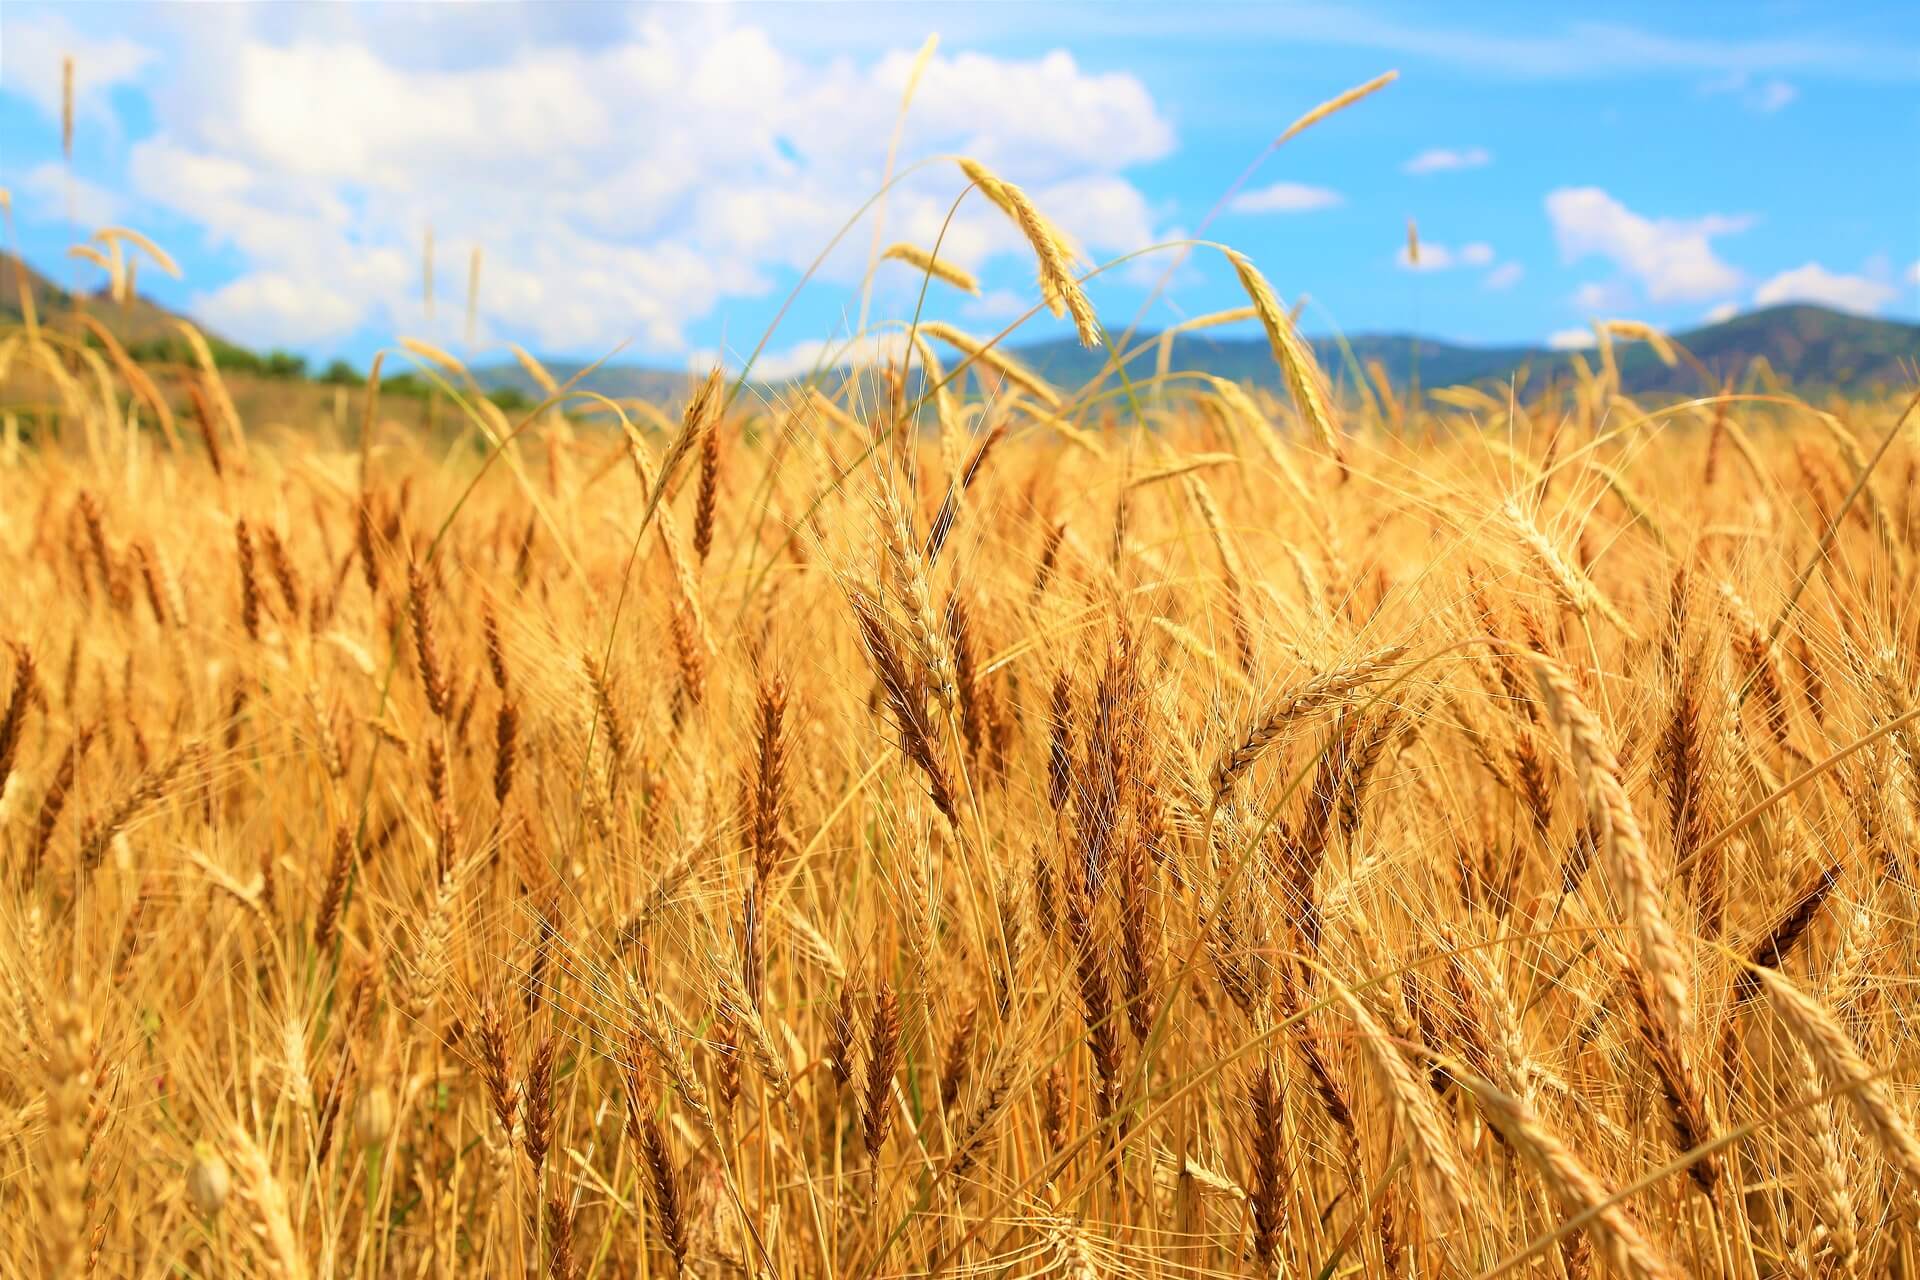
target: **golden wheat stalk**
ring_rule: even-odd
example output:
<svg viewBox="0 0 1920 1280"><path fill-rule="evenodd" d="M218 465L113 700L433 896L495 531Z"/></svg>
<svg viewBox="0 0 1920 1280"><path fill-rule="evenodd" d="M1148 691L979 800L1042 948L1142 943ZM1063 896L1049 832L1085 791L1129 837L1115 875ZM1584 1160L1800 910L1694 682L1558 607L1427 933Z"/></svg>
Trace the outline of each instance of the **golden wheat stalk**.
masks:
<svg viewBox="0 0 1920 1280"><path fill-rule="evenodd" d="M1080 254L1069 238L1038 210L1022 189L1002 180L977 162L964 158L959 162L963 171L1001 211L1011 219L1026 238L1036 258L1043 297L1054 314L1070 314L1083 347L1099 347L1102 340L1097 318L1075 273Z"/></svg>
<svg viewBox="0 0 1920 1280"><path fill-rule="evenodd" d="M1000 349L997 345L990 345L943 322L923 322L919 329L928 337L958 349L972 362L998 373L1008 382L1024 391L1049 409L1058 411L1063 403L1060 392L1020 362Z"/></svg>
<svg viewBox="0 0 1920 1280"><path fill-rule="evenodd" d="M1336 458L1344 457L1331 391L1310 347L1301 339L1265 278L1246 256L1230 250L1226 253L1266 332L1274 359L1281 371L1296 408L1324 449Z"/></svg>
<svg viewBox="0 0 1920 1280"><path fill-rule="evenodd" d="M1277 147L1313 125L1379 91L1397 79L1398 71L1388 71L1321 103L1293 122L1276 140L1273 146Z"/></svg>
<svg viewBox="0 0 1920 1280"><path fill-rule="evenodd" d="M1609 870L1620 889L1658 1015L1668 1037L1682 1043L1692 1031L1693 1019L1688 964L1664 912L1666 895L1622 779L1620 766L1598 717L1587 707L1565 667L1536 655L1533 668L1549 714L1562 733L1587 796L1590 820L1609 859Z"/></svg>
<svg viewBox="0 0 1920 1280"><path fill-rule="evenodd" d="M881 260L900 261L969 294L979 296L980 290L977 278L947 260L935 257L931 252L905 242L897 242L887 247L880 255Z"/></svg>
<svg viewBox="0 0 1920 1280"><path fill-rule="evenodd" d="M1911 1213L1920 1208L1920 1141L1884 1083L1883 1073L1874 1069L1862 1056L1833 1014L1771 966L1759 965L1750 970L1765 989L1775 1013L1811 1055L1821 1074L1837 1089L1845 1090L1863 1127L1875 1138L1887 1159L1906 1181Z"/></svg>
<svg viewBox="0 0 1920 1280"><path fill-rule="evenodd" d="M1583 616L1591 612L1598 614L1625 633L1630 629L1624 617L1589 578L1569 562L1542 530L1521 509L1516 501L1509 499L1502 506L1502 513L1535 563L1546 575L1562 605Z"/></svg>

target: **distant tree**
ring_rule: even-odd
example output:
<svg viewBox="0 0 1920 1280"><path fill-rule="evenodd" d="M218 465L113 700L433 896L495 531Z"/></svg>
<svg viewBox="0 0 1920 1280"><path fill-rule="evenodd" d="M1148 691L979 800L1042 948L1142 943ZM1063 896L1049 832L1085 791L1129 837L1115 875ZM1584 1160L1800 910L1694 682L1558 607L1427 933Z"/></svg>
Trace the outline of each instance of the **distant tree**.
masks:
<svg viewBox="0 0 1920 1280"><path fill-rule="evenodd" d="M305 377L307 362L305 358L283 350L275 349L267 353L261 362L261 371L265 376L277 379L289 380Z"/></svg>
<svg viewBox="0 0 1920 1280"><path fill-rule="evenodd" d="M346 360L337 358L330 362L320 376L319 381L329 385L357 385L364 379Z"/></svg>
<svg viewBox="0 0 1920 1280"><path fill-rule="evenodd" d="M381 384L383 393L414 398L425 398L431 394L431 385L414 373L401 373L385 379Z"/></svg>
<svg viewBox="0 0 1920 1280"><path fill-rule="evenodd" d="M210 338L208 344L216 367L220 370L256 374L262 372L263 364L262 357L253 351L217 338Z"/></svg>
<svg viewBox="0 0 1920 1280"><path fill-rule="evenodd" d="M129 344L126 349L130 358L141 363L176 363L192 360L191 354L180 339L169 337L160 337Z"/></svg>
<svg viewBox="0 0 1920 1280"><path fill-rule="evenodd" d="M520 388L508 386L489 392L488 397L493 403L504 411L510 413L522 412L532 407L534 402Z"/></svg>

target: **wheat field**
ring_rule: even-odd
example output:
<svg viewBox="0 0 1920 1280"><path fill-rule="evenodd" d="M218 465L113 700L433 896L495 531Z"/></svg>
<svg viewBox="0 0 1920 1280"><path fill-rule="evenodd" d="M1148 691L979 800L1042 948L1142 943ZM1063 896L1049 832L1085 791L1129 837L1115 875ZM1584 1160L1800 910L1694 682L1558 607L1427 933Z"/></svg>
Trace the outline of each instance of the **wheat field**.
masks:
<svg viewBox="0 0 1920 1280"><path fill-rule="evenodd" d="M391 423L373 382L341 411L285 426L244 419L210 359L152 373L72 325L28 323L0 337L0 581L0 1273L55 1276L1912 1276L1919 1218L1912 922L1920 863L1920 620L1912 606L1920 445L1910 402L1805 402L1758 372L1702 379L1698 399L1638 405L1620 391L1616 345L1691 359L1658 332L1616 323L1570 382L1410 395L1373 371L1323 371L1255 263L1229 253L1249 307L1270 338L1286 395L1180 374L1059 388L1001 354L1002 339L921 325L891 364L777 389L711 376L672 414L559 385L524 415L487 403L457 359L417 341L390 351L438 387L440 430ZM971 164L962 175L1027 235L1045 302L1112 351L1069 239L1010 182ZM965 283L930 250L887 252L939 288Z"/></svg>

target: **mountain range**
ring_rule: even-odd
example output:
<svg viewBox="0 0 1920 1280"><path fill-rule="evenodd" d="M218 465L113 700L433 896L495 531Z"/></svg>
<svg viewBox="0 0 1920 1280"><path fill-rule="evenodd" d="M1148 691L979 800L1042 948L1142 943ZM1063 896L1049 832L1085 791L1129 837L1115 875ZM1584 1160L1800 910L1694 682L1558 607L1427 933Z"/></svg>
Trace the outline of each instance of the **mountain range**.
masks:
<svg viewBox="0 0 1920 1280"><path fill-rule="evenodd" d="M1762 356L1774 374L1803 394L1831 390L1864 396L1910 387L1920 363L1920 325L1846 313L1806 303L1764 308L1672 335L1716 379L1743 376ZM1498 385L1524 372L1531 381L1570 373L1575 352L1531 346L1475 346L1405 333L1312 338L1317 357L1334 378L1349 382L1377 362L1396 386ZM1277 390L1280 378L1264 336L1230 336L1201 332L1175 336L1170 366ZM691 381L684 369L609 362L575 384L610 397L672 402L685 397ZM1700 371L1687 362L1665 366L1644 342L1617 344L1616 353L1623 389L1633 395L1697 393L1705 389ZM1008 352L1062 388L1081 386L1105 369L1110 352L1084 349L1071 338L1009 345ZM172 335L172 312L138 295L119 305L93 295L88 309L130 349L150 348ZM516 361L478 365L473 374L487 391L518 391L537 397L537 384ZM40 317L57 315L71 306L64 290L30 266L21 268ZM13 271L18 261L0 253L0 325L20 322L21 312ZM1135 378L1152 376L1157 356L1151 333L1134 334L1128 372ZM263 360L244 346L244 335L211 335L216 351L257 369ZM558 358L546 367L564 382L586 365Z"/></svg>
<svg viewBox="0 0 1920 1280"><path fill-rule="evenodd" d="M1741 376L1762 356L1775 374L1804 394L1829 389L1867 397L1909 385L1920 358L1920 325L1856 315L1807 304L1788 304L1755 311L1672 335L1715 379ZM1575 352L1528 346L1475 346L1404 334L1363 334L1345 338L1312 338L1316 356L1332 376L1349 380L1378 361L1395 387L1404 388L1415 379L1424 387L1501 384L1524 371L1536 384L1550 376L1570 376ZM1265 336L1221 337L1203 333L1175 335L1170 369L1196 371L1277 391L1280 377ZM1700 372L1687 362L1667 367L1646 344L1617 342L1616 355L1623 388L1632 395L1693 394L1706 390ZM1078 387L1099 374L1110 359L1108 350L1083 348L1072 338L1008 345L1008 352L1060 387ZM629 364L607 364L586 375L577 385L611 397L671 401L685 396L690 379L685 371ZM475 371L483 386L534 392L533 380L516 364L491 364ZM1157 357L1152 334L1135 334L1129 349L1145 348L1127 362L1130 377L1152 376ZM547 366L557 379L570 378L586 366L560 360Z"/></svg>

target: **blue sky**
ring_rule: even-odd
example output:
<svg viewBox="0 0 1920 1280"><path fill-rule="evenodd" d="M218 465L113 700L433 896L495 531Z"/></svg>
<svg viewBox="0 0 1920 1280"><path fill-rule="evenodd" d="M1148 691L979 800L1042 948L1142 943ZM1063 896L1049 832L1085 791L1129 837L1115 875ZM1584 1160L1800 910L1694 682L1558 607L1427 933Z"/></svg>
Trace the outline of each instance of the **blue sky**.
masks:
<svg viewBox="0 0 1920 1280"><path fill-rule="evenodd" d="M1399 81L1274 152L1206 233L1250 254L1288 300L1309 294L1308 330L1411 331L1476 343L1570 342L1590 317L1632 317L1675 330L1769 302L1805 299L1898 318L1920 315L1920 6L1909 4L1610 4L1590 12L1539 4L1012 5L41 5L11 0L0 10L0 173L28 259L88 285L102 274L64 252L110 221L148 232L180 261L182 281L143 269L140 287L236 341L361 362L402 333L466 350L465 295L472 249L483 250L473 355L501 354L509 340L549 356L598 356L625 341L624 358L676 367L751 350L813 258L879 184L903 86L925 39L940 36L903 128L899 165L966 152L1022 186L1099 261L1193 233L1233 180L1293 118L1323 99L1392 68ZM954 214L942 251L981 277L978 299L937 287L928 313L992 333L1035 300L1033 266L1012 228L975 195ZM858 326L872 221L849 234L770 339L770 368L799 367ZM964 182L950 163L914 167L889 200L882 236L931 244ZM1152 305L1149 327L1240 303L1230 268L1205 251L1184 262ZM1132 321L1173 259L1162 252L1103 274L1092 293L1110 327ZM911 315L919 281L899 265L882 265L868 309L870 333ZM71 176L60 160L60 57L74 55L79 102ZM435 242L434 311L422 304L426 228ZM1409 218L1424 245L1417 271L1403 255ZM1044 313L1022 336L1060 331Z"/></svg>

